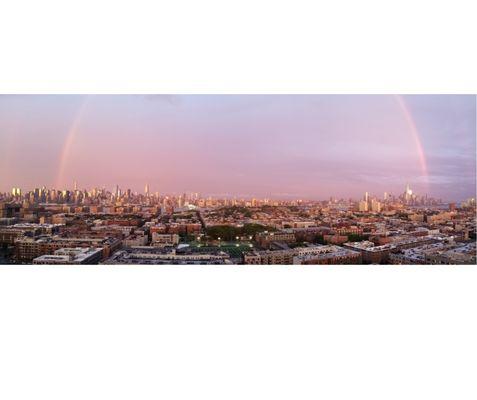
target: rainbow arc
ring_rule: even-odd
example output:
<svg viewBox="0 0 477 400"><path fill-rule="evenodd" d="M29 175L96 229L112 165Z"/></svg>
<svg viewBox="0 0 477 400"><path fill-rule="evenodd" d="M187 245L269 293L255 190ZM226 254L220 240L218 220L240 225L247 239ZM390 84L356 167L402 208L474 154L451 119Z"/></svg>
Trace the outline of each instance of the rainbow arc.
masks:
<svg viewBox="0 0 477 400"><path fill-rule="evenodd" d="M64 176L68 161L71 151L73 144L78 134L82 119L83 118L88 100L88 96L86 96L84 100L79 107L71 124L63 144L62 149L60 154L60 158L57 176L55 182L57 190L64 184Z"/></svg>
<svg viewBox="0 0 477 400"><path fill-rule="evenodd" d="M415 145L416 150L419 158L419 162L421 169L421 171L426 181L427 186L428 184L428 171L427 162L424 150L418 129L414 119L412 113L402 95L394 95L394 99L395 98L404 116L410 132L413 138Z"/></svg>

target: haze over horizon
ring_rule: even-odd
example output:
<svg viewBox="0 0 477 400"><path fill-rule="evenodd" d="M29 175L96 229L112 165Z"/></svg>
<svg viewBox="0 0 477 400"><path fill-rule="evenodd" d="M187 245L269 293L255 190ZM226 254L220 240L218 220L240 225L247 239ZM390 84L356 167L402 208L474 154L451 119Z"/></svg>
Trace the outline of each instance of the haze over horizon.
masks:
<svg viewBox="0 0 477 400"><path fill-rule="evenodd" d="M196 192L218 196L324 199L331 197L360 198L365 190L381 197L384 192L401 194L407 181L417 193L456 202L476 195L476 96L467 95L176 95L1 95L0 101L0 191L9 191L14 187L30 190L36 187L72 188L75 180L80 188L105 187L110 191L116 184L142 193L147 182L152 192L169 193Z"/></svg>

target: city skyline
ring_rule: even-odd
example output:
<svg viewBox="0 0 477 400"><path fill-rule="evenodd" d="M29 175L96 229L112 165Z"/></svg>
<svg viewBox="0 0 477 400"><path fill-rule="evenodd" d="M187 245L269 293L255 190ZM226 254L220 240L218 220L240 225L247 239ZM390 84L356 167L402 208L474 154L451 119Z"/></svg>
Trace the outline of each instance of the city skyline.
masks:
<svg viewBox="0 0 477 400"><path fill-rule="evenodd" d="M330 194L327 198L285 197L262 197L252 194L230 195L220 195L184 190L177 192L161 192L158 190L151 190L149 183L144 184L143 191L139 191L117 185L110 187L103 186L83 187L75 180L71 185L67 185L62 188L50 188L45 186L28 188L14 187L9 191L3 193L15 197L23 197L29 193L34 193L39 190L50 192L54 191L60 194L66 192L73 194L86 192L90 195L99 191L110 194L116 197L122 197L130 192L129 195L149 197L185 197L225 199L237 199L250 200L254 199L261 200L304 201L315 201L320 202L334 200L353 201L360 202L363 198L367 201L373 198L385 201L413 195L417 199L425 199L442 201L443 199L435 199L429 196L425 193L414 193L408 181L404 189L395 193L386 191L382 193L376 193L368 191L363 192L360 196L344 198L345 197L337 197ZM446 202L451 202L455 200L444 200Z"/></svg>
<svg viewBox="0 0 477 400"><path fill-rule="evenodd" d="M399 194L407 181L417 193L451 201L461 201L475 195L475 96L427 95L402 96L372 95L50 95L0 95L0 140L4 144L0 150L1 192L9 192L13 186L28 190L44 186L58 190L72 188L75 180L80 188L105 187L110 190L117 185L142 193L147 182L151 192L169 193L198 192L216 196L250 196L277 198L327 199L331 196L339 198L360 198L365 190L379 196L385 192Z"/></svg>

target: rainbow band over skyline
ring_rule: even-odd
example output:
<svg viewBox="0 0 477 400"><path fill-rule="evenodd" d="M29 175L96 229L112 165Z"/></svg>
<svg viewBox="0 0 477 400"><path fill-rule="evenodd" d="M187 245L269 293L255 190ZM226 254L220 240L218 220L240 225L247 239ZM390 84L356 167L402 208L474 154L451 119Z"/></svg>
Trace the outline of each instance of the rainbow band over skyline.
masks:
<svg viewBox="0 0 477 400"><path fill-rule="evenodd" d="M89 98L87 94L77 111L65 138L60 155L60 159L59 163L58 172L55 182L57 188L64 184L64 176L70 154L75 140L80 131L80 126L85 113L86 108ZM429 184L427 162L419 131L411 111L402 95L393 95L393 97L396 101L404 117L410 133L412 136L419 161L420 168L425 181L427 188Z"/></svg>
<svg viewBox="0 0 477 400"><path fill-rule="evenodd" d="M59 163L58 172L55 182L56 188L59 189L63 182L65 169L66 169L67 163L73 144L78 133L81 122L85 112L87 101L88 103L88 96L85 96L85 98L79 107L73 119L72 123L64 141L60 155L60 159Z"/></svg>
<svg viewBox="0 0 477 400"><path fill-rule="evenodd" d="M407 104L402 95L395 95L394 97L396 100L405 117L407 123L409 127L410 133L412 134L415 144L418 155L421 168L423 174L427 185L428 183L428 172L427 161L418 129L412 114Z"/></svg>

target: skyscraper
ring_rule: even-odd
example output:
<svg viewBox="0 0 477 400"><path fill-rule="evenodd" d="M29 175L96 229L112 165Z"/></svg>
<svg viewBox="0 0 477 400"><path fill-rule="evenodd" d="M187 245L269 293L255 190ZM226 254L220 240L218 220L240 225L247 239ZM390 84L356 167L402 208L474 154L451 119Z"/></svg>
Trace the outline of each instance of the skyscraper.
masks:
<svg viewBox="0 0 477 400"><path fill-rule="evenodd" d="M381 212L381 204L378 200L374 199L371 202L371 210L374 212Z"/></svg>
<svg viewBox="0 0 477 400"><path fill-rule="evenodd" d="M368 207L368 202L364 200L363 200L359 202L358 209L361 212L367 212L369 208Z"/></svg>
<svg viewBox="0 0 477 400"><path fill-rule="evenodd" d="M148 196L149 196L149 185L150 184L146 183L145 188L145 195Z"/></svg>
<svg viewBox="0 0 477 400"><path fill-rule="evenodd" d="M412 198L413 191L410 188L409 183L407 183L406 188L404 195L406 203L407 202L409 202Z"/></svg>

